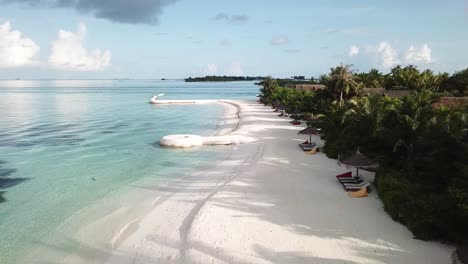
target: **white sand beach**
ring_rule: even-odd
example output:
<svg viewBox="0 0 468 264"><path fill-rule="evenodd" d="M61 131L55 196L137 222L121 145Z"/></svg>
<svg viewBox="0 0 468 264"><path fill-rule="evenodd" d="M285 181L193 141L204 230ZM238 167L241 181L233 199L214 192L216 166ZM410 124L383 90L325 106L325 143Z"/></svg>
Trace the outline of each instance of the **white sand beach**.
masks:
<svg viewBox="0 0 468 264"><path fill-rule="evenodd" d="M350 199L333 176L352 168L340 167L335 160L329 159L323 154L307 155L298 148L297 144L305 139L296 133L301 128L290 125L288 118L281 118L269 108L260 105L253 101L234 102L240 107L241 126L233 133L255 137L262 141L232 147L231 153L226 159L207 171L200 171L162 187L151 211L134 225L134 231L117 245L106 263L410 263L450 263L451 247L438 243L415 240L405 227L393 221L384 211L375 191L368 198Z"/></svg>
<svg viewBox="0 0 468 264"><path fill-rule="evenodd" d="M272 109L251 101L230 101L225 120L220 124L217 136L225 134L251 137L259 141L244 144L228 146L208 146L224 150L227 156L220 162L196 171L186 176L147 188L149 198L139 203L108 210L107 216L94 221L78 233L71 244L69 240L55 240L48 247L63 252L60 256L49 256L44 263L110 263L114 264L149 263L320 263L328 264L349 263L450 263L451 246L439 243L416 240L404 226L392 220L384 210L375 190L367 198L351 199L336 180L335 175L352 170L321 154L307 155L297 145L309 137L296 134L304 126L292 126L289 118L279 117ZM35 259L36 254L31 253L28 260ZM316 143L323 143L315 136Z"/></svg>

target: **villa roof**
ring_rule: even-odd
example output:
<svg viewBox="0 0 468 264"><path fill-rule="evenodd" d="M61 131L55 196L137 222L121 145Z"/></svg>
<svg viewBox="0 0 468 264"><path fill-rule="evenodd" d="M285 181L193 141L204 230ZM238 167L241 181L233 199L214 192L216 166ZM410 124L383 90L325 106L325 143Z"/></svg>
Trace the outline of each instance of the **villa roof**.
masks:
<svg viewBox="0 0 468 264"><path fill-rule="evenodd" d="M439 107L443 106L452 107L462 106L468 104L468 97L441 97L437 102L432 105L435 107Z"/></svg>
<svg viewBox="0 0 468 264"><path fill-rule="evenodd" d="M293 88L308 91L314 91L321 90L326 88L326 85L320 84L295 84L293 87Z"/></svg>
<svg viewBox="0 0 468 264"><path fill-rule="evenodd" d="M367 95L372 94L379 94L391 97L392 98L401 98L410 95L411 91L409 90L403 90L391 89L387 90L383 88L364 88L363 90L362 88L362 93Z"/></svg>

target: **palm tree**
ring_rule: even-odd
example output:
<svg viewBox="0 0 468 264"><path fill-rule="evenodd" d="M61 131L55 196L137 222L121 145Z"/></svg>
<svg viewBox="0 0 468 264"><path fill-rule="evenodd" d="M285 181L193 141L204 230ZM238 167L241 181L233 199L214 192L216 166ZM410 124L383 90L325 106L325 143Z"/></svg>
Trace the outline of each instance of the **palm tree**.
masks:
<svg viewBox="0 0 468 264"><path fill-rule="evenodd" d="M336 158L338 154L341 154L345 152L348 146L345 144L350 142L345 139L350 127L348 117L346 113L349 111L351 104L345 102L344 104L335 102L327 105L322 114L317 115L318 118L317 127L321 129L321 138L325 141L324 152L330 157Z"/></svg>
<svg viewBox="0 0 468 264"><path fill-rule="evenodd" d="M261 100L265 103L272 103L267 100L269 100L271 96L273 91L278 85L277 81L270 76L267 76L262 82L262 84L263 88L261 89L262 97L261 95Z"/></svg>
<svg viewBox="0 0 468 264"><path fill-rule="evenodd" d="M360 84L361 82L363 86L365 88L382 88L384 83L384 75L381 73L376 69L372 69L367 73L361 73L357 74L358 79Z"/></svg>
<svg viewBox="0 0 468 264"><path fill-rule="evenodd" d="M371 137L375 137L380 127L381 122L386 112L394 107L390 99L377 94L373 94L368 96L359 98L354 102L355 106L347 112L348 117L355 128L361 132L359 133L365 133Z"/></svg>
<svg viewBox="0 0 468 264"><path fill-rule="evenodd" d="M272 89L276 86L277 86L277 81L270 76L266 77L263 81L263 88L267 90L271 90Z"/></svg>
<svg viewBox="0 0 468 264"><path fill-rule="evenodd" d="M334 91L340 94L340 104L343 100L343 95L347 95L352 92L356 92L355 91L357 87L357 83L353 80L354 77L353 70L350 68L354 65L345 65L341 64L338 67L331 69L331 80L334 84L334 88L333 86Z"/></svg>
<svg viewBox="0 0 468 264"><path fill-rule="evenodd" d="M410 96L403 98L401 106L398 112L398 119L401 126L405 131L404 135L395 142L394 147L394 152L403 147L406 151L410 175L414 175L414 161L416 149L425 128L427 128L433 115L433 111L432 104L435 100L434 94L428 90L424 90L420 92L415 92Z"/></svg>

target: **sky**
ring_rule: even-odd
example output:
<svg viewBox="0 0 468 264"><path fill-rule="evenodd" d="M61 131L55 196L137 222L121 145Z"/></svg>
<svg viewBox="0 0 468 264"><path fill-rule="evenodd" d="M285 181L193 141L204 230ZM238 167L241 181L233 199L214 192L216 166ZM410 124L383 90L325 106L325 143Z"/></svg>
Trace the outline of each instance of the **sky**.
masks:
<svg viewBox="0 0 468 264"><path fill-rule="evenodd" d="M139 78L180 78L210 75L237 75L287 77L295 75L316 76L328 72L330 68L341 63L354 65L354 69L364 72L374 67L386 73L397 64L406 65L410 64L436 71L454 72L468 67L468 0L404 0L292 0L288 1L272 0L98 0L0 0L0 79L76 79Z"/></svg>

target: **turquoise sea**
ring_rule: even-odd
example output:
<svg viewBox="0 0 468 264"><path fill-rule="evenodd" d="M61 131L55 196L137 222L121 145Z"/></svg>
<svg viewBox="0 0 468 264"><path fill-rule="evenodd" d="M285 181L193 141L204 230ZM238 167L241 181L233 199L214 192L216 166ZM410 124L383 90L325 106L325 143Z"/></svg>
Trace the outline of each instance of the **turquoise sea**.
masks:
<svg viewBox="0 0 468 264"><path fill-rule="evenodd" d="M0 263L14 263L17 257L76 213L92 205L95 201L109 197L138 181L161 182L172 175L180 175L219 158L219 154L211 148L202 148L195 151L185 150L175 150L160 148L157 143L161 137L168 134L185 133L208 135L214 132L224 110L221 105L184 105L158 106L147 104L151 96L164 93L164 99L254 99L259 89L253 82L212 83L188 83L170 80L52 80L18 81L0 81Z"/></svg>

